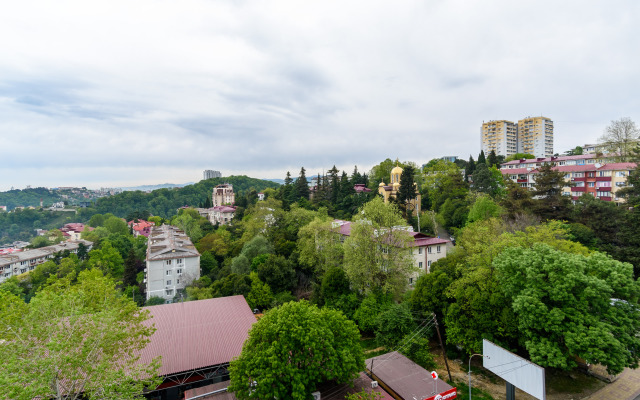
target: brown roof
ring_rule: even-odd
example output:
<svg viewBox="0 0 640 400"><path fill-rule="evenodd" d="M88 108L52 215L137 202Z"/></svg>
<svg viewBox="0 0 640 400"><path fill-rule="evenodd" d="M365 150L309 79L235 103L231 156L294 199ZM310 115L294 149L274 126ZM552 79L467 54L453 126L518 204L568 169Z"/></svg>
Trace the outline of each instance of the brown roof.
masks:
<svg viewBox="0 0 640 400"><path fill-rule="evenodd" d="M425 399L453 388L441 379L437 378L437 392L436 389L435 380L431 377L430 372L426 370L398 352L394 351L366 360L366 369L371 370L373 361L373 376L382 384L390 389L403 399Z"/></svg>
<svg viewBox="0 0 640 400"><path fill-rule="evenodd" d="M185 391L184 396L184 400L188 400L195 397L199 400L237 400L234 394L230 392L224 391L230 384L230 380L209 385L198 388L192 389Z"/></svg>
<svg viewBox="0 0 640 400"><path fill-rule="evenodd" d="M144 307L152 316L146 323L155 323L156 330L140 357L140 363L149 363L154 357L162 356L160 375L166 375L226 363L240 355L244 341L248 336L248 331L256 320L243 295L228 297Z"/></svg>

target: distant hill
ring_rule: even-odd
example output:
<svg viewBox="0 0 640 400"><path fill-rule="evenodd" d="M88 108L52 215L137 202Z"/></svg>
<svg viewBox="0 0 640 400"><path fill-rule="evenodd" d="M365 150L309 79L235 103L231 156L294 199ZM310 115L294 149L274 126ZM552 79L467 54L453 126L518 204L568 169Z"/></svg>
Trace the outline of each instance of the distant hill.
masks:
<svg viewBox="0 0 640 400"><path fill-rule="evenodd" d="M92 211L100 213L112 213L120 217L124 217L135 211L146 211L165 218L176 214L179 207L186 206L197 206L210 197L214 186L224 183L229 183L233 185L235 194L242 195L253 189L260 192L268 188L276 188L281 185L275 182L244 176L228 176L230 177L213 178L182 187L156 189L148 193L141 191L128 191L108 197L101 198L97 200Z"/></svg>
<svg viewBox="0 0 640 400"><path fill-rule="evenodd" d="M283 185L285 183L284 179L264 179L267 181L278 183L278 184Z"/></svg>
<svg viewBox="0 0 640 400"><path fill-rule="evenodd" d="M120 187L121 190L126 191L134 191L138 190L143 191L147 191L165 188L183 187L194 184L194 182L187 182L189 183L177 184L167 183L163 184L151 185L143 185L131 187Z"/></svg>

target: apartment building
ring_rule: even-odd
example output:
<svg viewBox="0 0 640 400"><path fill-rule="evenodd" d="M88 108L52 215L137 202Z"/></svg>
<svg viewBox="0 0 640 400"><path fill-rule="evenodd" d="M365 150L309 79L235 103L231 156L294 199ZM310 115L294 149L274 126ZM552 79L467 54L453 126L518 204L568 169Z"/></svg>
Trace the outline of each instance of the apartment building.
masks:
<svg viewBox="0 0 640 400"><path fill-rule="evenodd" d="M146 296L147 300L153 296L163 298L170 303L179 290L183 289L192 281L200 278L200 255L186 234L175 226L163 225L158 227L152 227L148 238L148 242L145 273Z"/></svg>
<svg viewBox="0 0 640 400"><path fill-rule="evenodd" d="M220 184L213 188L212 199L212 203L214 207L219 206L233 205L235 202L235 196L232 184Z"/></svg>
<svg viewBox="0 0 640 400"><path fill-rule="evenodd" d="M487 155L493 150L498 155L509 156L518 153L525 153L534 155L537 157L549 157L553 155L553 120L542 116L537 117L528 117L520 120L516 123L506 120L494 120L487 122L483 122L481 129L481 148Z"/></svg>
<svg viewBox="0 0 640 400"><path fill-rule="evenodd" d="M513 122L505 120L501 120L497 121L483 122L481 129L481 147L486 156L493 150L498 155L509 156L517 153L518 144L517 139L518 129L518 125Z"/></svg>
<svg viewBox="0 0 640 400"><path fill-rule="evenodd" d="M553 154L553 122L551 119L541 116L537 117L528 117L518 121L518 152L521 153L531 154L537 157L551 157Z"/></svg>
<svg viewBox="0 0 640 400"><path fill-rule="evenodd" d="M219 178L222 176L220 171L214 170L204 170L203 173L203 179L206 180L206 179Z"/></svg>
<svg viewBox="0 0 640 400"><path fill-rule="evenodd" d="M396 227L406 231L415 239L411 243L411 253L415 261L415 267L419 269L419 273L409 278L409 284L413 285L421 273L430 273L431 264L441 258L446 257L448 249L453 246L452 241L430 236L419 232L414 232L412 226ZM342 235L342 240L351 234L351 228L352 222L341 220L334 220L332 224L333 229Z"/></svg>
<svg viewBox="0 0 640 400"><path fill-rule="evenodd" d="M32 271L39 265L54 257L58 253L69 251L70 253L77 254L80 244L84 245L87 251L91 249L93 242L80 239L80 240L64 242L59 244L40 248L14 252L0 256L0 283L13 276L17 276Z"/></svg>
<svg viewBox="0 0 640 400"><path fill-rule="evenodd" d="M636 168L636 163L623 163L607 162L611 158L606 155L598 156L594 154L585 154L585 155L516 160L502 164L501 169L503 176L517 183L522 187L535 189L535 177L539 171L539 167L546 163L556 164L553 169L564 173L567 184L562 190L564 196L571 196L572 200L576 200L581 196L588 193L604 201L625 202L616 195L617 191L627 186L627 178L632 170Z"/></svg>

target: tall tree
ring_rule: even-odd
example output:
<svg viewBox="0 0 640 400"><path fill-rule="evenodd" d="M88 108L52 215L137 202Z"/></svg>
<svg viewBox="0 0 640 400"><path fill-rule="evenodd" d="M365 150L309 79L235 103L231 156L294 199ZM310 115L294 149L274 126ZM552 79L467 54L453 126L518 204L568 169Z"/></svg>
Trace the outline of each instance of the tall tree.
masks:
<svg viewBox="0 0 640 400"><path fill-rule="evenodd" d="M413 166L407 165L403 170L400 179L400 186L397 195L396 195L398 203L402 205L405 205L412 200L416 199L417 195L417 190L415 181L414 177L415 173L415 170Z"/></svg>
<svg viewBox="0 0 640 400"><path fill-rule="evenodd" d="M351 382L364 367L364 355L359 343L360 334L355 324L338 311L326 308L320 309L304 301L287 303L266 313L264 317L254 324L244 345L241 355L230 364L231 384L228 389L240 400L251 399L282 399L307 400L321 383L331 381L338 383Z"/></svg>
<svg viewBox="0 0 640 400"><path fill-rule="evenodd" d="M564 173L554 169L554 165L546 163L540 167L535 177L535 189L536 203L534 211L537 215L544 219L565 219L570 212L571 202L569 196L563 196L562 188L571 184L565 181Z"/></svg>
<svg viewBox="0 0 640 400"><path fill-rule="evenodd" d="M293 196L292 201L296 201L301 198L308 200L310 194L309 183L306 177L306 171L303 166L300 171L299 177L296 179L293 191L292 190Z"/></svg>
<svg viewBox="0 0 640 400"><path fill-rule="evenodd" d="M486 159L485 154L483 150L482 149L478 157L477 164L481 164L480 163L486 164Z"/></svg>
<svg viewBox="0 0 640 400"><path fill-rule="evenodd" d="M632 149L636 147L640 141L640 131L633 120L627 117L625 117L618 120L611 121L611 123L605 130L604 134L599 138L599 142L607 152L616 154L615 157L621 162L627 162L631 156Z"/></svg>
<svg viewBox="0 0 640 400"><path fill-rule="evenodd" d="M0 310L0 356L3 365L0 369L1 399L12 399L52 398L56 399L103 398L134 399L138 397L145 387L155 387L160 383L156 377L161 363L158 358L149 364L138 363L139 353L146 345L155 329L144 321L149 319L148 311L142 310L128 297L121 296L118 292L114 281L95 270L80 272L77 284L71 285L69 279L63 279L39 292L28 304L0 289L0 302L4 305Z"/></svg>
<svg viewBox="0 0 640 400"><path fill-rule="evenodd" d="M474 173L476 168L476 164L472 156L470 154L469 160L465 169L465 178L468 182L469 176L470 176Z"/></svg>
<svg viewBox="0 0 640 400"><path fill-rule="evenodd" d="M133 286L137 285L137 278L136 280L137 272L136 266L137 262L134 248L131 248L124 263L123 286Z"/></svg>
<svg viewBox="0 0 640 400"><path fill-rule="evenodd" d="M356 216L354 221L351 225L351 233L344 243L344 268L355 289L361 292L376 291L398 295L404 291L411 275L417 273L410 246L414 239L407 231L397 228L406 224L395 204L389 203L385 204L382 199L378 197L366 204Z"/></svg>
<svg viewBox="0 0 640 400"><path fill-rule="evenodd" d="M498 165L498 158L496 154L495 150L491 150L487 159L487 167L492 167Z"/></svg>

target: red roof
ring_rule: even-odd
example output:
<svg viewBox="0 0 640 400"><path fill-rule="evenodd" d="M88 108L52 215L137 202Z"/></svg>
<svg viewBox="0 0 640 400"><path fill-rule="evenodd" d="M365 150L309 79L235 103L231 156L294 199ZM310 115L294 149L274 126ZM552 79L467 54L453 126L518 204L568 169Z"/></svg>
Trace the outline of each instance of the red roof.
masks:
<svg viewBox="0 0 640 400"><path fill-rule="evenodd" d="M168 375L195 369L227 363L240 355L243 344L251 327L256 320L243 295L234 296L187 302L144 307L153 316L144 323L155 324L156 330L140 357L140 363L149 363L154 357L162 356L160 375Z"/></svg>
<svg viewBox="0 0 640 400"><path fill-rule="evenodd" d="M587 164L587 165L555 166L551 169L558 171L563 172L579 172L594 171L598 170L595 164ZM538 172L538 169L536 169L535 172Z"/></svg>
<svg viewBox="0 0 640 400"><path fill-rule="evenodd" d="M441 244L445 244L451 241L448 240L429 236L421 233L415 232L410 232L411 235L414 236L414 246L424 246Z"/></svg>
<svg viewBox="0 0 640 400"><path fill-rule="evenodd" d="M528 159L524 159L524 161L519 160L513 160L506 163L500 165L510 165L532 163L536 163L555 162L572 160L583 159L591 159L596 158L596 154L585 154L583 155L564 156L552 157L536 158Z"/></svg>
<svg viewBox="0 0 640 400"><path fill-rule="evenodd" d="M512 169L504 169L500 170L502 174L526 174L530 172L531 172L531 170L527 168L514 168Z"/></svg>
<svg viewBox="0 0 640 400"><path fill-rule="evenodd" d="M638 166L637 165L636 163L626 162L624 163L611 163L603 165L599 170L629 170L634 169Z"/></svg>

